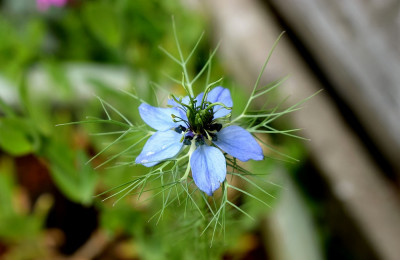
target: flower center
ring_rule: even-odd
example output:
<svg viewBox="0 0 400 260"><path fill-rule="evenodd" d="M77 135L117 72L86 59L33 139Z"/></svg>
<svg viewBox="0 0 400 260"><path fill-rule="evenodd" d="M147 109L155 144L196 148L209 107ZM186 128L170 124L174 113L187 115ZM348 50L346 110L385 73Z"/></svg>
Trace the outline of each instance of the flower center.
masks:
<svg viewBox="0 0 400 260"><path fill-rule="evenodd" d="M222 124L218 123L214 120L214 114L213 107L217 105L224 106L223 104L219 103L211 103L206 101L200 104L193 98L188 105L179 100L173 97L176 102L180 105L180 109L184 110L186 114L187 120L179 117L175 115L171 115L175 123L176 122L181 122L185 125L180 125L173 130L180 134L184 133L184 134L181 140L185 145L191 145L192 141L195 141L196 146L205 144L205 141L208 140L209 142L218 140L217 134L222 128Z"/></svg>
<svg viewBox="0 0 400 260"><path fill-rule="evenodd" d="M212 110L201 110L196 113L195 112L194 120L189 121L191 129L195 132L199 134L205 134L204 132L212 123L214 115Z"/></svg>

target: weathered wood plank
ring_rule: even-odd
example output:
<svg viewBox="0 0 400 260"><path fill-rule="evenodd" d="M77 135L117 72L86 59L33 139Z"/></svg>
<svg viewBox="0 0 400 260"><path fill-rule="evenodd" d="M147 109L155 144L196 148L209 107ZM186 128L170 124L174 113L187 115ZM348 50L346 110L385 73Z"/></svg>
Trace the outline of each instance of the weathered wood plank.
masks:
<svg viewBox="0 0 400 260"><path fill-rule="evenodd" d="M378 147L394 166L400 177L400 68L400 1L392 0L357 1L356 0L342 1L318 0L266 0L273 6L296 33L316 60L335 88L346 101L349 106L356 114Z"/></svg>
<svg viewBox="0 0 400 260"><path fill-rule="evenodd" d="M303 128L305 136L311 138L311 142L306 143L317 165L331 188L334 195L343 203L343 207L352 219L358 224L360 229L381 259L397 260L400 253L400 204L398 195L393 185L383 178L379 168L375 165L358 140L342 119L331 100L326 94L322 93L308 102L302 110L293 114L293 120L297 128ZM218 39L222 39L222 45L220 51L226 61L226 65L239 80L250 87L253 83L266 57L267 52L281 31L277 24L255 0L206 0L207 11L212 19L212 24ZM274 54L272 59L262 80L267 82L290 73L290 78L281 89L283 96L290 95L294 97L287 101L292 104L311 95L323 87L318 82L304 63L287 43L283 40Z"/></svg>

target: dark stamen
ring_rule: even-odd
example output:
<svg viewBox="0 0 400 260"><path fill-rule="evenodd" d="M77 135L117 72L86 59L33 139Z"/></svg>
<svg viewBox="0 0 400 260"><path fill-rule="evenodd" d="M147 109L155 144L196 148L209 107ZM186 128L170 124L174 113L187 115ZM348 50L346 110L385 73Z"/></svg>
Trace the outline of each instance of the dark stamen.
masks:
<svg viewBox="0 0 400 260"><path fill-rule="evenodd" d="M192 136L185 136L184 141L183 139L183 144L186 145L191 145L191 142L193 138Z"/></svg>
<svg viewBox="0 0 400 260"><path fill-rule="evenodd" d="M175 131L180 134L185 131L186 131L186 128L184 126L180 125L178 127L174 128L174 132Z"/></svg>
<svg viewBox="0 0 400 260"><path fill-rule="evenodd" d="M204 145L205 143L203 136L197 136L195 140L195 142L196 146Z"/></svg>
<svg viewBox="0 0 400 260"><path fill-rule="evenodd" d="M209 133L209 135L212 139L212 141L218 141L218 138L216 134L214 133Z"/></svg>
<svg viewBox="0 0 400 260"><path fill-rule="evenodd" d="M211 131L215 131L219 132L222 128L222 124L216 123L215 123L213 124L209 127L210 132Z"/></svg>

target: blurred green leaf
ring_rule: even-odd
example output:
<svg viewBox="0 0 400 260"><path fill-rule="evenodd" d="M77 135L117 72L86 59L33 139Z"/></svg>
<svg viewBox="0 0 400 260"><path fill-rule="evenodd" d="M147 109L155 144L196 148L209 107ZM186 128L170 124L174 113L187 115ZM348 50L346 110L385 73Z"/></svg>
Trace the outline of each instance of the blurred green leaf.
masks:
<svg viewBox="0 0 400 260"><path fill-rule="evenodd" d="M41 20L33 19L26 23L22 22L17 23L13 23L13 19L9 19L5 16L0 16L0 65L2 68L2 73L15 79L24 68L30 65L32 61L36 60L40 54L39 50L40 50L44 35L45 27Z"/></svg>
<svg viewBox="0 0 400 260"><path fill-rule="evenodd" d="M90 164L85 164L89 160L83 151L76 152L64 144L50 141L50 144L45 148L44 155L49 161L50 165L50 169L53 179L62 192L71 200L80 203L87 204L91 203L95 187L97 180L97 176Z"/></svg>
<svg viewBox="0 0 400 260"><path fill-rule="evenodd" d="M84 18L91 32L101 41L106 45L113 48L117 48L120 44L121 40L121 33L120 26L118 22L119 20L115 9L111 3L99 2L90 2L84 6L83 12Z"/></svg>
<svg viewBox="0 0 400 260"><path fill-rule="evenodd" d="M0 113L4 113L5 116L15 116L15 114L12 108L5 102L4 101L4 100L0 98Z"/></svg>
<svg viewBox="0 0 400 260"><path fill-rule="evenodd" d="M143 232L143 227L141 224L144 220L140 213L125 201L122 201L113 207L102 206L102 211L101 220L101 226L111 234L120 232L124 232L130 235L139 235Z"/></svg>
<svg viewBox="0 0 400 260"><path fill-rule="evenodd" d="M41 228L42 224L42 220L39 218L34 218L36 217L15 214L10 216L0 216L0 237L2 237L11 240L17 240L28 237L33 237L38 234Z"/></svg>
<svg viewBox="0 0 400 260"><path fill-rule="evenodd" d="M24 119L14 118L0 118L0 146L3 150L12 155L16 156L20 156L32 152L33 148L32 142L29 137L29 125Z"/></svg>
<svg viewBox="0 0 400 260"><path fill-rule="evenodd" d="M12 214L13 210L12 203L12 191L14 184L14 182L12 176L13 171L12 166L13 162L12 161L8 159L8 161L5 157L0 160L0 217L3 217Z"/></svg>
<svg viewBox="0 0 400 260"><path fill-rule="evenodd" d="M33 237L37 235L41 228L44 220L44 217L37 214L29 215L19 212L14 208L13 201L15 201L15 194L16 184L13 178L14 173L13 162L5 157L0 159L0 238L12 241L17 241L29 237Z"/></svg>

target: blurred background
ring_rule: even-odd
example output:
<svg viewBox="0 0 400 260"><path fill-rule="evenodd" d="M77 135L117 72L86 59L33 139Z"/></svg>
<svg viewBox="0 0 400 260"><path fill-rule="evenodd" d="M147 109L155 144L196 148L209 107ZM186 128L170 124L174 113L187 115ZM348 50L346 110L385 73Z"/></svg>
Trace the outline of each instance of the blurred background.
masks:
<svg viewBox="0 0 400 260"><path fill-rule="evenodd" d="M400 259L400 159L400 2L395 0L344 1L312 0L190 0L184 1L124 0L0 0L0 259L306 259ZM176 22L178 35L184 53L188 54L201 34L205 35L189 68L193 74L199 71L216 45L220 43L212 74L215 79L224 76L224 86L231 88L234 102L239 106L245 102L274 42L281 32L285 33L274 53L261 80L263 85L289 75L289 79L267 99L269 103L289 107L323 89L320 93L302 105L302 109L274 123L274 127L281 129L300 129L300 135L311 140L306 141L283 135L263 136L275 151L265 149L266 161L253 165L254 172L263 174L263 188L274 194L274 198L265 198L272 208L241 197L237 200L256 220L251 220L238 214L233 216L234 223L227 226L226 240L215 243L211 248L200 243L199 234L190 230L196 224L178 217L181 207L169 208L159 222L153 218L163 202L157 197L139 202L135 196L127 196L114 205L118 197L103 202L95 195L126 182L147 171L144 167L96 167L126 148L126 144L119 144L87 164L86 162L112 140L111 136L93 135L107 131L117 131L114 127L100 124L56 126L61 123L85 120L86 116L106 117L97 96L110 103L133 122L141 122L137 109L139 102L120 90L129 91L150 102L163 101L170 91L182 94L180 86L172 82L166 75L180 77L181 71L158 47L162 47L177 55L172 28L172 15ZM280 154L298 158L298 163L288 159ZM132 153L122 160L134 161ZM260 108L267 100L259 100L257 104Z"/></svg>

